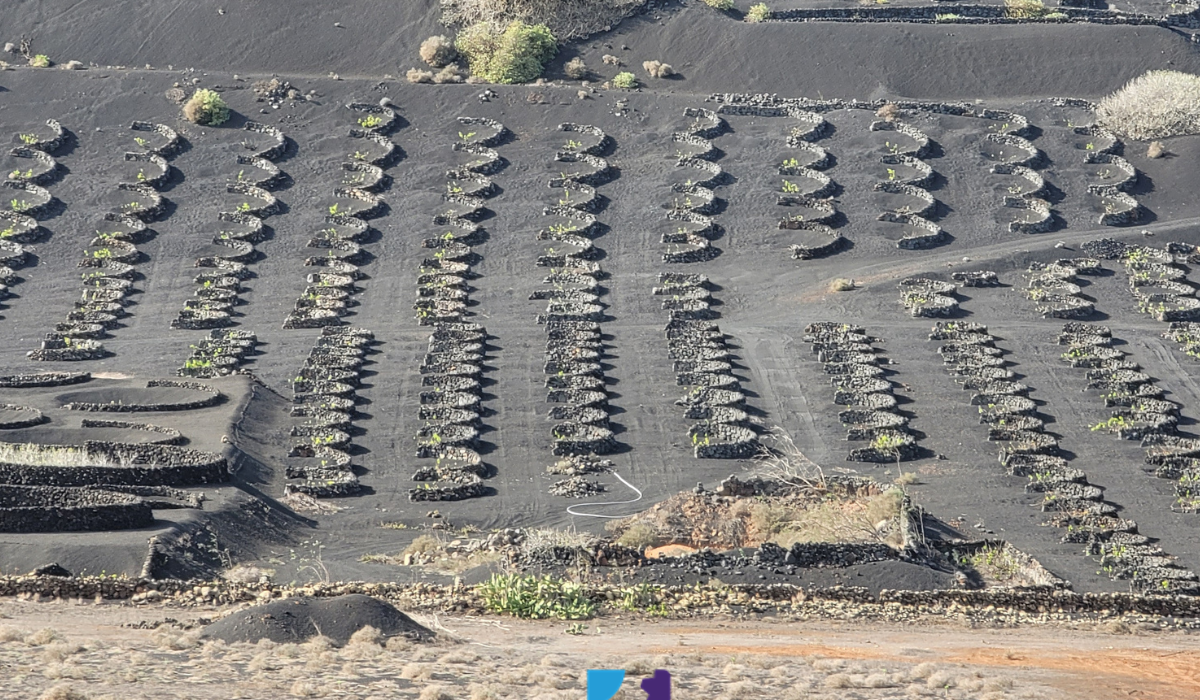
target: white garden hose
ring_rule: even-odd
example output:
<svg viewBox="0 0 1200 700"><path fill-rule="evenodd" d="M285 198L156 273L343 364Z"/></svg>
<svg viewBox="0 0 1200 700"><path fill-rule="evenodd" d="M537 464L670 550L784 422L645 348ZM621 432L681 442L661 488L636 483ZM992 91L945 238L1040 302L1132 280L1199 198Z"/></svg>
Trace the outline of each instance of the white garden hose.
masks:
<svg viewBox="0 0 1200 700"><path fill-rule="evenodd" d="M592 517L608 519L617 519L627 517L626 515L608 515L577 512L575 509L594 505L599 506L608 506L634 503L642 499L642 491L619 475L619 473L613 472L613 475L637 494L635 498L628 500L604 502L592 502L571 506L566 509L568 514L584 517Z"/></svg>

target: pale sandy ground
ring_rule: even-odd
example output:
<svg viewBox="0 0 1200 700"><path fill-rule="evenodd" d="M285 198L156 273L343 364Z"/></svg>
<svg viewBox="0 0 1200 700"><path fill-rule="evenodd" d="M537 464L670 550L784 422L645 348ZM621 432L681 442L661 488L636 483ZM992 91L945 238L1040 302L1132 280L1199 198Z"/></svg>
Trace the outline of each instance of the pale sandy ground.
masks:
<svg viewBox="0 0 1200 700"><path fill-rule="evenodd" d="M971 629L952 623L912 626L779 620L638 620L609 618L587 621L581 635L566 634L569 622L523 621L499 617L413 616L443 636L434 645L353 643L339 650L317 642L303 645L231 644L197 641L197 633L174 626L140 630L120 625L174 618L185 624L222 611L68 602L0 600L0 697L7 699L100 700L328 697L332 698L513 699L578 700L584 697L583 673L586 668L626 668L632 676L619 697L628 700L644 697L635 680L659 667L672 671L676 700L733 700L756 698L791 700L868 700L898 698L951 698L993 700L1012 698L1186 700L1200 697L1200 637L1182 632L1122 631L1036 627L1017 629Z"/></svg>

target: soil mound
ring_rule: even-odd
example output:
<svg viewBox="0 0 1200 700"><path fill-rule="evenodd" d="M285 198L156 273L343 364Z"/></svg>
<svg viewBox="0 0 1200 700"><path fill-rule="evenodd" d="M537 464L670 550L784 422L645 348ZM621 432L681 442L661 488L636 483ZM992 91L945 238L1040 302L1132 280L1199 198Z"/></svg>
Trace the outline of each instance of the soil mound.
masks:
<svg viewBox="0 0 1200 700"><path fill-rule="evenodd" d="M345 644L356 631L368 626L375 628L386 638L402 636L415 641L431 640L435 634L387 603L366 595L352 594L330 598L291 598L253 607L230 615L206 627L203 636L228 642L255 642L265 638L277 643L298 643L319 635L324 635L340 646Z"/></svg>

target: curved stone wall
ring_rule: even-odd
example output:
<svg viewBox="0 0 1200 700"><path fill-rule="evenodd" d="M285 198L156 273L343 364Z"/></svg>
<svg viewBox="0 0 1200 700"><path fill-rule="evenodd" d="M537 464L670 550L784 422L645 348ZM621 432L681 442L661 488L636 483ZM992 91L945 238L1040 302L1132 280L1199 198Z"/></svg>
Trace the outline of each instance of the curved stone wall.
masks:
<svg viewBox="0 0 1200 700"><path fill-rule="evenodd" d="M489 336L482 325L468 320L469 280L477 275L471 268L479 256L473 249L488 237L479 220L490 213L485 202L499 191L490 178L508 165L494 148L509 140L511 133L497 120L460 116L458 123L469 130L459 133L460 140L452 145L454 151L477 157L465 165L447 172L447 190L442 199L451 205L450 212L432 217L433 226L452 228L438 236L425 239L422 246L437 252L421 264L418 279L418 295L413 307L420 325L433 327L421 369L423 387L419 417L425 423L416 436L416 456L423 461L412 477L419 484L408 492L413 502L459 500L483 496L487 491L482 478L491 472L476 450L482 408L480 400L485 346ZM484 136L468 129L478 125L493 132Z"/></svg>
<svg viewBox="0 0 1200 700"><path fill-rule="evenodd" d="M0 484L0 532L23 533L133 529L150 526L154 522L150 505L137 496L100 489L45 486L27 486Z"/></svg>
<svg viewBox="0 0 1200 700"><path fill-rule="evenodd" d="M838 415L847 430L847 441L868 441L867 446L851 449L846 459L852 461L879 463L892 463L920 458L921 454L916 438L908 429L908 417L899 410L894 399L895 384L885 376L883 358L872 345L877 340L867 335L862 327L832 322L819 322L806 326L804 337L828 374L834 391L834 402L849 407Z"/></svg>
<svg viewBox="0 0 1200 700"><path fill-rule="evenodd" d="M1098 260L1087 258L1060 259L1048 264L1032 263L1028 269L1029 281L1024 292L1027 298L1035 302L1037 311L1045 318L1081 318L1089 316L1095 312L1094 303L1083 296L1079 285L1075 283L1078 275L1097 275L1103 273L1103 269Z"/></svg>
<svg viewBox="0 0 1200 700"><path fill-rule="evenodd" d="M286 473L288 479L296 480L285 485L285 494L302 493L317 497L331 497L353 495L362 489L353 470L348 429L355 415L356 389L366 353L374 341L374 335L369 331L342 326L324 328L294 380L292 417L305 419L292 427L290 435L299 440L293 441Z"/></svg>
<svg viewBox="0 0 1200 700"><path fill-rule="evenodd" d="M982 421L990 426L988 439L1003 442L999 459L1009 475L1027 477L1026 492L1042 494L1041 510L1051 514L1049 523L1064 529L1063 543L1083 544L1083 554L1097 556L1104 572L1115 580L1129 580L1133 593L1198 594L1200 587L1196 574L1178 566L1138 532L1134 523L1117 517L1117 507L1104 500L1103 489L1089 484L1083 471L1071 464L1070 453L1060 452L1057 439L1045 432L1038 406L1024 396L1030 389L1013 381L1013 373L986 327L976 323L940 322L935 325L929 339L945 343L938 349L950 373L968 389L979 389L982 380L989 389L974 394L970 403L978 407ZM1103 347L1108 334L1105 328L1080 324L1066 324L1060 342L1093 348ZM1101 382L1102 390L1118 392L1134 385L1126 383ZM1107 370L1089 370L1110 372L1108 379L1126 379Z"/></svg>
<svg viewBox="0 0 1200 700"><path fill-rule="evenodd" d="M144 163L158 172L146 173L146 167L141 168L135 181L117 183L117 190L133 195L129 202L104 216L104 223L79 264L83 286L81 297L63 323L57 324L41 343L41 347L28 353L31 359L41 361L78 361L98 359L108 355L101 341L127 314L127 299L136 267L145 258L135 245L153 235L145 224L162 216L168 203L157 191L166 185L172 176L172 167L166 160L180 150L182 140L174 130L164 125L136 121L131 124L131 130L150 134L145 138L136 135L135 142L143 151L122 154L126 162Z"/></svg>

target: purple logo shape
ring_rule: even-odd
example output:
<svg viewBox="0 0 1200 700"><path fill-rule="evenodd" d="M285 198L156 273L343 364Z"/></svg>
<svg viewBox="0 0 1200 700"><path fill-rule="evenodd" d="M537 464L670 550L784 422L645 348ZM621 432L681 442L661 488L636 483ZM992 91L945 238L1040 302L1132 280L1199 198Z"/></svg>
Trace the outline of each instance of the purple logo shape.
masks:
<svg viewBox="0 0 1200 700"><path fill-rule="evenodd" d="M652 677L641 680L641 689L647 694L647 700L671 700L671 675L668 671L661 669L656 669Z"/></svg>

